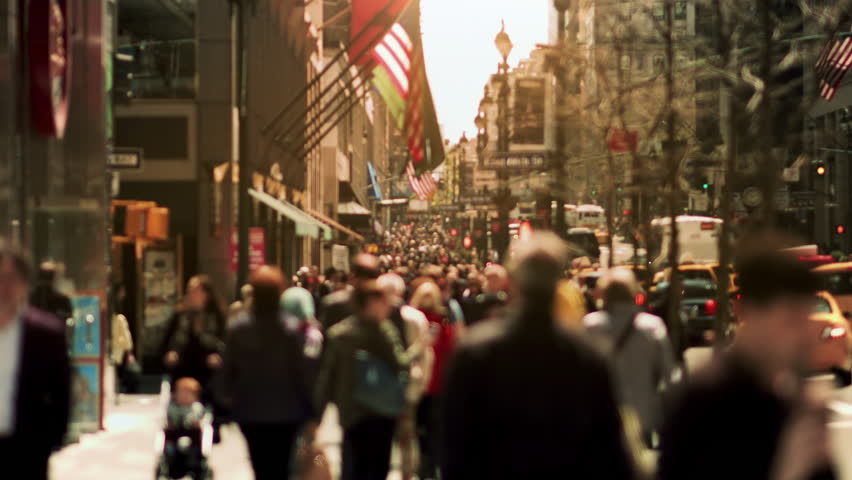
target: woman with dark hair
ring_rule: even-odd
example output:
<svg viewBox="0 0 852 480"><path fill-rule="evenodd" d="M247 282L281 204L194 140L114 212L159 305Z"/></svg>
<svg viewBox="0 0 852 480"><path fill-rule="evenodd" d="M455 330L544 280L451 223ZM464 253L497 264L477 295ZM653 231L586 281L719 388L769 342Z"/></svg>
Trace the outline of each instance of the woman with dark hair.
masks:
<svg viewBox="0 0 852 480"><path fill-rule="evenodd" d="M210 278L205 275L196 275L189 280L184 300L170 319L163 342L164 364L169 369L173 379L188 377L196 379L206 389L214 371L221 366L226 325L223 310Z"/></svg>

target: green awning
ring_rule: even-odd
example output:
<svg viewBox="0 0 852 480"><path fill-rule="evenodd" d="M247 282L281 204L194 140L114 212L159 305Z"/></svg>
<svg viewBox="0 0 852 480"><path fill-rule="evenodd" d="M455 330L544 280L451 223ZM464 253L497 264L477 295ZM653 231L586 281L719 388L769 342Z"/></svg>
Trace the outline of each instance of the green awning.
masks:
<svg viewBox="0 0 852 480"><path fill-rule="evenodd" d="M288 218L295 223L297 236L308 236L314 238L328 240L332 240L332 229L327 225L314 218L296 206L286 201L277 199L263 192L260 192L253 189L249 189L249 194L254 198L280 214Z"/></svg>

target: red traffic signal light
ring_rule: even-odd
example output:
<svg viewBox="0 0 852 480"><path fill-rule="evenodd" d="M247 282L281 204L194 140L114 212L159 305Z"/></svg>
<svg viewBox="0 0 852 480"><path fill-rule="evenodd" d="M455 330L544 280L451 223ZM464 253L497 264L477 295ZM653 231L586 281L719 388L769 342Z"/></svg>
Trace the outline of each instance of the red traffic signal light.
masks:
<svg viewBox="0 0 852 480"><path fill-rule="evenodd" d="M458 229L454 228L453 227L450 231L450 235L453 237L457 237L459 232L458 233Z"/></svg>
<svg viewBox="0 0 852 480"><path fill-rule="evenodd" d="M821 176L825 175L826 171L826 167L822 165L821 165L817 167L816 171L817 175Z"/></svg>
<svg viewBox="0 0 852 480"><path fill-rule="evenodd" d="M624 209L623 212L622 211L624 217L630 216L631 212L631 210L629 209Z"/></svg>
<svg viewBox="0 0 852 480"><path fill-rule="evenodd" d="M837 225L836 228L836 233L840 235L845 233L845 226L843 225Z"/></svg>
<svg viewBox="0 0 852 480"><path fill-rule="evenodd" d="M464 248L468 248L468 249L472 247L472 238L469 236L465 236L463 240L463 244Z"/></svg>

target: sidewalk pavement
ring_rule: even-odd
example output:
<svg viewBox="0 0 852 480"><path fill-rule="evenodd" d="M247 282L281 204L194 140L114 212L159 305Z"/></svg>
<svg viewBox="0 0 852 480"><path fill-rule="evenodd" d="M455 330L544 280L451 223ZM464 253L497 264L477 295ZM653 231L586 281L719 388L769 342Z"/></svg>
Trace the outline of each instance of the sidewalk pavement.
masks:
<svg viewBox="0 0 852 480"><path fill-rule="evenodd" d="M123 480L153 480L158 456L154 449L155 436L161 427L164 411L159 397L155 395L121 395L119 405L106 405L105 431L83 436L77 444L70 445L53 455L51 459L51 480L95 480L119 478ZM214 446L210 459L216 479L239 480L254 480L244 440L235 424L222 428L222 442ZM339 475L341 433L334 408L329 408L318 431L318 443L326 452L335 475ZM399 472L392 472L387 480L400 480Z"/></svg>

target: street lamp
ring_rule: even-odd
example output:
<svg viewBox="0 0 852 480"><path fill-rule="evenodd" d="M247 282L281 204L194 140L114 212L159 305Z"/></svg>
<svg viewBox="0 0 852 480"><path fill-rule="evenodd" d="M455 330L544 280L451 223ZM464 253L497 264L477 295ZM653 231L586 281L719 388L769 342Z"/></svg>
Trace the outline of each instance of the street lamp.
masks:
<svg viewBox="0 0 852 480"><path fill-rule="evenodd" d="M498 67L498 73L494 76L494 80L500 82L500 87L498 95L498 142L497 149L500 154L507 154L509 150L509 140L507 123L508 97L509 93L508 76L509 67L508 58L513 48L512 42L505 30L505 22L502 22L501 31L496 35L494 43L503 61ZM498 170L498 176L500 187L493 200L498 212L498 221L500 226L495 239L495 247L502 256L509 247L508 222L508 216L516 201L511 194L507 184L507 173L503 170Z"/></svg>
<svg viewBox="0 0 852 480"><path fill-rule="evenodd" d="M473 121L477 129L477 153L481 156L488 144L487 123L487 118L486 113L481 109Z"/></svg>
<svg viewBox="0 0 852 480"><path fill-rule="evenodd" d="M503 74L508 73L509 66L507 60L514 46L509 36L505 30L505 21L501 21L501 31L496 36L494 42L497 49L502 57L503 62L499 67L498 71L502 71Z"/></svg>

